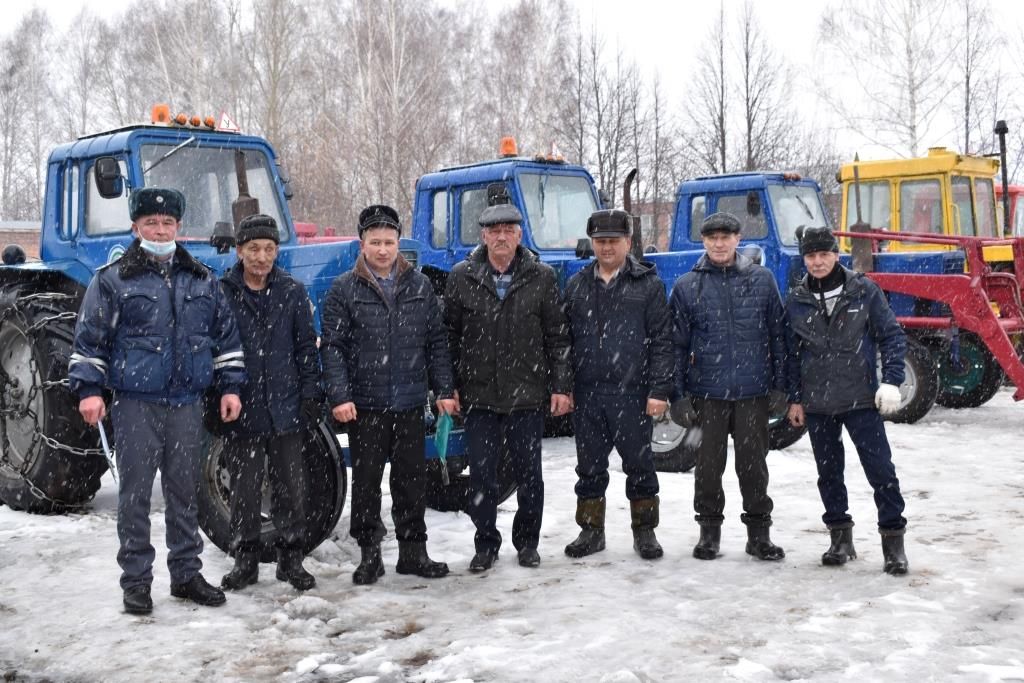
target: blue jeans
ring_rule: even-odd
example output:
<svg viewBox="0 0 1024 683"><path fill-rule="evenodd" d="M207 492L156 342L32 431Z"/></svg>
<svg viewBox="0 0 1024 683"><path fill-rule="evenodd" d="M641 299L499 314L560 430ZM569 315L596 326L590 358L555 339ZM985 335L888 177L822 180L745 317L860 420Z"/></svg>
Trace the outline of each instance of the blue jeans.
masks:
<svg viewBox="0 0 1024 683"><path fill-rule="evenodd" d="M822 520L830 528L851 526L853 519L848 513L848 498L844 478L845 454L842 438L842 429L844 425L855 446L868 481L874 491L874 499L878 514L878 528L886 530L896 530L905 528L906 521L902 514L905 507L881 416L876 409L861 409L835 415L807 413L806 420L818 472L818 487L825 510Z"/></svg>
<svg viewBox="0 0 1024 683"><path fill-rule="evenodd" d="M506 447L510 453L510 463L517 486L518 508L513 521L512 541L516 550L538 547L543 512L544 492L541 458L541 447L544 425L544 411L540 409L517 411L507 414L470 407L465 417L471 488L469 513L476 527L475 542L476 552L497 552L503 540L496 526L497 505L499 496L497 470Z"/></svg>
<svg viewBox="0 0 1024 683"><path fill-rule="evenodd" d="M658 494L659 486L651 445L652 419L646 413L647 396L621 396L589 394L577 394L573 420L576 444L578 480L575 487L577 497L583 499L604 497L609 481L609 454L614 446L622 459L622 468L626 476L626 495L629 500L649 499Z"/></svg>
<svg viewBox="0 0 1024 683"><path fill-rule="evenodd" d="M161 472L161 485L165 503L166 542L168 548L167 563L172 584L186 583L201 570L200 556L203 546L197 522L197 493L203 434L200 403L174 407L124 398L116 398L110 407L116 442L116 452L119 481L117 529L120 545L117 559L122 571L120 582L122 589L151 584L155 551L150 541L150 509L152 487L157 471Z"/></svg>

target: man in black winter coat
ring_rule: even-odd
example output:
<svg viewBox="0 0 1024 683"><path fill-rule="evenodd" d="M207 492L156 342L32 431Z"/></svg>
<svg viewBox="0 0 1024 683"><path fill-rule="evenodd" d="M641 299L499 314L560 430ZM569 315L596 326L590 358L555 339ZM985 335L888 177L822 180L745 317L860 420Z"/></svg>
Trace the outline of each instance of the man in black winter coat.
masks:
<svg viewBox="0 0 1024 683"><path fill-rule="evenodd" d="M313 588L316 579L303 568L304 508L306 485L302 449L305 430L318 422L320 405L319 362L311 305L304 286L275 264L280 238L275 219L259 213L242 220L237 235L237 263L220 281L238 323L243 343L248 379L242 390L242 414L224 430L224 451L232 479L231 526L235 567L222 578L221 588L236 590L257 582L260 550L262 484L265 473L269 476L272 519L279 535L276 579L289 582L298 590Z"/></svg>
<svg viewBox="0 0 1024 683"><path fill-rule="evenodd" d="M566 288L565 304L571 332L574 381L574 427L577 450L576 521L582 527L578 538L564 549L569 557L582 557L605 549L604 525L609 454L614 446L620 454L626 476L626 494L630 503L635 550L645 559L657 559L664 554L654 532L659 520L658 480L651 447L652 419L665 413L672 389L673 373L672 323L664 286L653 264L637 261L630 253L631 219L623 210L596 211L588 220L587 229L597 259L571 278Z"/></svg>
<svg viewBox="0 0 1024 683"><path fill-rule="evenodd" d="M430 560L426 548L427 534L424 520L426 472L424 411L429 387L434 392L438 412L455 414L458 410L439 302L429 279L399 254L401 226L397 212L389 206L373 205L363 210L359 217L360 255L353 269L334 280L324 305L322 357L327 394L335 420L347 424L353 477L350 532L361 548L361 561L352 576L355 584L372 584L385 573L379 547L385 531L380 520L381 488L384 467L390 459L391 512L400 549L396 572L430 578L444 577L448 572L447 564Z"/></svg>
<svg viewBox="0 0 1024 683"><path fill-rule="evenodd" d="M909 571L903 540L905 530L904 505L882 417L899 409L901 402L899 386L903 382L906 339L880 287L863 275L846 269L839 263L838 243L828 228L811 228L803 234L799 247L808 273L789 293L786 305L790 322L787 384L790 404L788 417L795 426L807 425L818 471L818 487L825 510L823 521L830 531L831 545L821 558L824 565L839 565L856 558L844 476L845 454L841 433L844 427L853 442L874 495L883 550L885 573L898 575ZM876 356L881 358L882 382L876 380Z"/></svg>
<svg viewBox="0 0 1024 683"><path fill-rule="evenodd" d="M571 374L568 360L570 341L554 271L521 245L521 214L509 201L501 183L488 187L490 206L480 215L482 245L451 270L445 293L445 320L449 333L449 344L455 364L460 403L464 406L470 466L471 492L469 511L476 527L475 550L469 569L477 573L491 568L497 558L502 539L496 525L498 491L497 466L506 447L510 452L517 485L518 509L514 518L512 538L520 566L535 567L541 563L538 548L543 510L544 489L540 454L546 411L558 417L571 411Z"/></svg>

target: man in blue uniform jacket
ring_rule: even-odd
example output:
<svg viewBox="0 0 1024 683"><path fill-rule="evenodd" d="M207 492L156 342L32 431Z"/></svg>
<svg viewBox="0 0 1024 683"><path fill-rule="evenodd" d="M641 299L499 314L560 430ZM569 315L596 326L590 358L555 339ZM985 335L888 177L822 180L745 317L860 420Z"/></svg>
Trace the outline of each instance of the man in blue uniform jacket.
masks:
<svg viewBox="0 0 1024 683"><path fill-rule="evenodd" d="M211 606L225 603L224 593L207 583L200 572L202 544L198 528L196 500L202 442L201 394L213 383L220 393L220 416L225 423L237 419L241 408L239 392L245 377L242 346L232 312L213 273L175 242L185 208L185 197L174 189L145 188L133 191L129 203L134 241L119 260L99 270L89 285L80 310L69 368L70 389L80 397L79 410L87 424L94 425L106 417L103 389L113 391L111 410L119 475L118 520L120 579L126 613L143 614L152 611L150 589L155 552L150 542L150 497L156 471L161 471L172 596Z"/></svg>

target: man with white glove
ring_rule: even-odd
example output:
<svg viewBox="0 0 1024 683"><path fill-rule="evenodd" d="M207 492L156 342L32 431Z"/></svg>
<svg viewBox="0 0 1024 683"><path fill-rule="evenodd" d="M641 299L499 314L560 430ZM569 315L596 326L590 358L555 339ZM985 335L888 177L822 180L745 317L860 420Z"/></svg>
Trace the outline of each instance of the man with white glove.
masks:
<svg viewBox="0 0 1024 683"><path fill-rule="evenodd" d="M795 426L807 425L819 476L818 487L825 510L823 520L831 533L831 545L821 558L824 565L840 565L856 557L844 475L845 454L842 439L843 426L853 441L875 498L886 573L898 575L909 571L902 538L905 530L904 506L882 417L898 412L901 402L899 386L903 381L906 338L880 288L864 275L847 269L840 264L836 239L827 228L810 228L803 233L799 247L808 273L789 293L785 307L789 321L786 380L789 403L788 417ZM876 381L877 357L881 358L881 384Z"/></svg>

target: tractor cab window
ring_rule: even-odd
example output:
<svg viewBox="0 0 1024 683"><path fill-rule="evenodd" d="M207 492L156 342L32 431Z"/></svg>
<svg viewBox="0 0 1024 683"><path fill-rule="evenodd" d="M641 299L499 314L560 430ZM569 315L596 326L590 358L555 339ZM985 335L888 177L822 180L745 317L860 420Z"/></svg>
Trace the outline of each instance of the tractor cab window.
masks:
<svg viewBox="0 0 1024 683"><path fill-rule="evenodd" d="M995 215L995 199L992 178L973 178L977 213L977 235L987 237L997 237L1002 235L1001 224L996 222Z"/></svg>
<svg viewBox="0 0 1024 683"><path fill-rule="evenodd" d="M741 194L720 196L717 200L716 212L727 212L741 221L741 237L746 240L765 238L768 233L766 220L761 199L761 193L757 190Z"/></svg>
<svg viewBox="0 0 1024 683"><path fill-rule="evenodd" d="M873 182L860 182L861 220L874 229L892 229L891 196L890 185L888 181L875 181ZM848 231L857 221L857 207L856 190L854 184L849 184L847 188L846 207L846 214L843 229Z"/></svg>
<svg viewBox="0 0 1024 683"><path fill-rule="evenodd" d="M689 210L690 216L690 240L694 242L702 242L701 231L701 226L706 216L706 199L704 195L698 195L692 197Z"/></svg>
<svg viewBox="0 0 1024 683"><path fill-rule="evenodd" d="M912 232L943 235L943 214L939 179L925 179L900 182L900 232Z"/></svg>
<svg viewBox="0 0 1024 683"><path fill-rule="evenodd" d="M200 147L193 145L175 149L174 145L148 144L141 147L140 161L145 174L144 185L148 187L167 187L177 189L184 194L187 202L178 239L205 241L211 236L218 221L232 223L232 203L238 196L239 192L235 161L235 149L227 148ZM282 240L288 239L269 160L264 152L256 149L244 150L244 159L249 195L258 200L260 212L274 217L282 234Z"/></svg>
<svg viewBox="0 0 1024 683"><path fill-rule="evenodd" d="M953 202L954 218L959 228L959 234L967 236L975 236L979 234L976 229L975 218L971 196L971 179L963 176L953 176L951 180Z"/></svg>
<svg viewBox="0 0 1024 683"><path fill-rule="evenodd" d="M86 181L87 189L85 212L86 216L85 231L89 236L97 236L127 232L130 228L131 223L127 191L123 192L120 196L108 199L102 197L99 192L95 180L95 164L88 168ZM127 176L127 167L124 159L118 159L118 164L122 178Z"/></svg>
<svg viewBox="0 0 1024 683"><path fill-rule="evenodd" d="M797 244L797 228L829 227L831 223L823 206L819 193L814 186L787 184L772 184L768 188L772 212L777 228L780 241L783 245L793 246Z"/></svg>
<svg viewBox="0 0 1024 683"><path fill-rule="evenodd" d="M586 236L586 224L591 214L598 209L590 181L586 177L541 173L521 173L519 179L534 244L540 249L574 249L579 239Z"/></svg>
<svg viewBox="0 0 1024 683"><path fill-rule="evenodd" d="M460 240L463 245L477 245L480 241L480 230L479 219L481 214L487 207L487 187L481 187L462 191L459 202L459 230Z"/></svg>
<svg viewBox="0 0 1024 683"><path fill-rule="evenodd" d="M448 243L447 234L447 224L448 220L447 203L447 192L443 190L435 192L433 196L432 207L432 233L431 242L433 247L442 249L446 248Z"/></svg>

